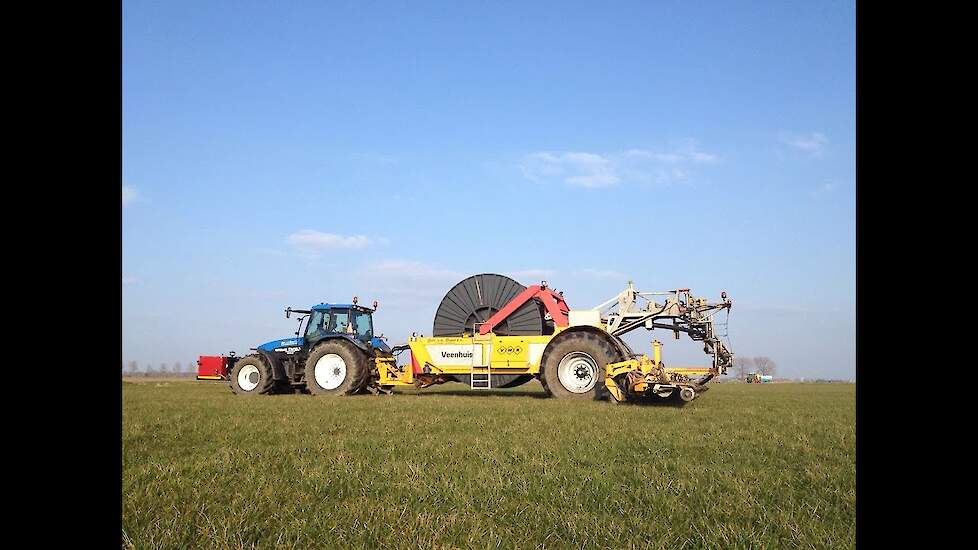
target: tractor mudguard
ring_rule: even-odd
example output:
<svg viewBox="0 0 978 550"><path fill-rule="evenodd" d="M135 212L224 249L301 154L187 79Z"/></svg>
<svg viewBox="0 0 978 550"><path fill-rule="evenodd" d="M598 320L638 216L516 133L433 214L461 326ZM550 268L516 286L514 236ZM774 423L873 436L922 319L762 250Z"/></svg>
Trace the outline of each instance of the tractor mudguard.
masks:
<svg viewBox="0 0 978 550"><path fill-rule="evenodd" d="M330 340L341 339L347 340L358 348L370 357L374 357L374 349L370 346L359 340L349 335L334 333L332 334L328 334L308 347L310 351L322 342Z"/></svg>
<svg viewBox="0 0 978 550"><path fill-rule="evenodd" d="M288 381L289 379L283 364L279 358L273 353L260 348L256 349L260 355L272 369L273 375L273 379L277 381Z"/></svg>

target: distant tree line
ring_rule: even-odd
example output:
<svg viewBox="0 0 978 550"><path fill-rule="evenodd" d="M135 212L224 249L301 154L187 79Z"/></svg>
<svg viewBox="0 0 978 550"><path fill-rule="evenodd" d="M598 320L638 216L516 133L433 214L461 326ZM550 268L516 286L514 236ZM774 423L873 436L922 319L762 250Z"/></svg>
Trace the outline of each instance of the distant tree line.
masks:
<svg viewBox="0 0 978 550"><path fill-rule="evenodd" d="M188 362L185 369L183 364L179 361L170 366L167 362L157 364L149 363L141 365L136 361L132 360L125 364L123 368L123 375L131 377L160 377L164 376L183 377L195 377L197 372L196 365L196 359Z"/></svg>

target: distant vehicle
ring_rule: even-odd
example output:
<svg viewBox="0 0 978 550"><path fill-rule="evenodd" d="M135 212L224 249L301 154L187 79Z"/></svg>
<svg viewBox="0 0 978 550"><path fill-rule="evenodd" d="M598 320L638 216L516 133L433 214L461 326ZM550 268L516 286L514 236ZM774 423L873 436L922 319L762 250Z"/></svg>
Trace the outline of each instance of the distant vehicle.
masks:
<svg viewBox="0 0 978 550"><path fill-rule="evenodd" d="M763 375L757 372L751 372L747 374L746 383L769 383L773 381L773 376L769 375Z"/></svg>

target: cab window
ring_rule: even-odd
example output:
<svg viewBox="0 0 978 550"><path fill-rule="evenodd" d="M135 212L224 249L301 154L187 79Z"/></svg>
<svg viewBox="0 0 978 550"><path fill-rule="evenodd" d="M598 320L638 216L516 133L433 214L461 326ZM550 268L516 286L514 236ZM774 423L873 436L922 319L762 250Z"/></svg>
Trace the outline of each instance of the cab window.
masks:
<svg viewBox="0 0 978 550"><path fill-rule="evenodd" d="M322 310L314 310L311 314L308 321L305 332L307 337L313 337L322 331L324 320L326 316Z"/></svg>
<svg viewBox="0 0 978 550"><path fill-rule="evenodd" d="M331 332L345 333L350 320L349 310L332 310L330 317L329 328L327 329Z"/></svg>
<svg viewBox="0 0 978 550"><path fill-rule="evenodd" d="M368 339L372 337L372 325L371 314L366 312L354 312L354 324L358 337L362 339Z"/></svg>

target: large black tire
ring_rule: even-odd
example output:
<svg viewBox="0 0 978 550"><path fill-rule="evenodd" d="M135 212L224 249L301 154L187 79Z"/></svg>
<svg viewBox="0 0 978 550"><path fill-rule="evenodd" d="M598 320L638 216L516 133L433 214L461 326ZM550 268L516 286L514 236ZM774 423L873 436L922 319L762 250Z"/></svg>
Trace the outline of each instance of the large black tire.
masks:
<svg viewBox="0 0 978 550"><path fill-rule="evenodd" d="M369 373L366 355L351 344L341 340L336 339L325 341L314 348L307 360L304 368L306 387L312 395L352 395L361 391L368 381Z"/></svg>
<svg viewBox="0 0 978 550"><path fill-rule="evenodd" d="M251 396L271 393L275 385L271 368L257 355L249 355L237 361L230 374L230 387L233 393L243 396Z"/></svg>
<svg viewBox="0 0 978 550"><path fill-rule="evenodd" d="M576 399L603 399L607 394L604 381L605 367L608 363L618 361L620 355L608 341L598 335L586 332L575 332L556 337L546 351L542 361L540 380L546 391L554 397ZM560 374L562 360L565 362L564 368L565 374L563 381Z"/></svg>

